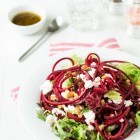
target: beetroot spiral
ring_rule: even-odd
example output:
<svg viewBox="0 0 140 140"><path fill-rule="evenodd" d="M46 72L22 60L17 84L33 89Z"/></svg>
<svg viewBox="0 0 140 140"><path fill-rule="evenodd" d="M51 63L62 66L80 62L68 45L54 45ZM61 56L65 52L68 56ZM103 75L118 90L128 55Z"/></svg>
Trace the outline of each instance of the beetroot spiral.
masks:
<svg viewBox="0 0 140 140"><path fill-rule="evenodd" d="M45 109L50 111L55 108L58 108L60 104L65 106L72 105L77 106L75 105L80 105L85 108L87 107L95 113L95 121L91 125L95 127L95 131L98 131L102 137L106 140L110 139L115 140L120 140L128 137L134 130L137 126L134 118L134 114L140 109L138 106L140 95L132 79L126 73L115 66L116 63L126 63L126 61L114 60L105 61L101 62L100 57L95 53L90 53L85 60L84 64L75 65L73 60L69 57L65 57L58 60L54 65L52 69L52 73L47 76L46 80L53 81L53 90L45 94L41 93L40 101ZM105 94L112 90L120 94L121 98L121 103L115 103L112 101L109 102L107 97L105 97ZM61 70L56 70L56 66L63 60L67 60L71 62L72 66L68 68ZM84 116L80 117L79 118L77 114L67 113L67 117L74 120L82 123L86 123ZM64 92L67 90L73 94L72 99L62 96L62 92ZM117 126L113 131L109 132L107 130L110 125L114 125ZM65 82L70 79L72 82L72 84L66 87L63 86ZM125 101L131 101L133 105L129 106L125 105ZM93 84L91 87L86 87L86 83L87 81ZM50 95L55 95L58 100L52 100ZM125 79L129 80L129 85L125 85ZM102 129L99 127L102 123L105 127ZM91 70L96 71L90 75L89 71L93 71ZM132 120L133 124L129 125L129 121ZM133 64L138 68L140 67Z"/></svg>

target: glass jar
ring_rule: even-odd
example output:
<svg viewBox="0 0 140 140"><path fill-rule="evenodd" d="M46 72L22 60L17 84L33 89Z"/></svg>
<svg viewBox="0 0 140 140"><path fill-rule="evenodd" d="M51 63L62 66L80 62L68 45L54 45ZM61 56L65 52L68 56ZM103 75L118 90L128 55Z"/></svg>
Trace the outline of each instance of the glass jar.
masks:
<svg viewBox="0 0 140 140"><path fill-rule="evenodd" d="M139 38L140 38L140 0L128 0L126 1L125 2L125 10L124 14L125 18L124 19L125 25L125 29L127 34L132 37Z"/></svg>
<svg viewBox="0 0 140 140"><path fill-rule="evenodd" d="M118 15L123 14L123 4L122 0L108 0L108 4L109 2L108 7L110 13Z"/></svg>

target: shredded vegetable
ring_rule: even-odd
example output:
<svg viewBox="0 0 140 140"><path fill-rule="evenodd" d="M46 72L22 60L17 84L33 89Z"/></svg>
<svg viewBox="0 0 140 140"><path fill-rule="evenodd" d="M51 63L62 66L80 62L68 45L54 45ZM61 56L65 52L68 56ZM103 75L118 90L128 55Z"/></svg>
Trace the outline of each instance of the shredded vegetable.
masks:
<svg viewBox="0 0 140 140"><path fill-rule="evenodd" d="M47 123L52 123L53 132L63 140L121 140L127 138L137 127L140 122L140 91L137 86L140 86L140 71L139 67L131 63L123 61L117 60L101 61L99 56L95 53L90 53L84 60L80 60L76 55L73 56L74 60L68 57L62 58L53 65L52 72L47 76L46 80L50 81L54 85L51 87L46 87L49 89L47 93L42 92L47 90L41 89L40 103L41 107L57 117L57 119L55 122L53 116L48 119L46 119ZM71 66L57 71L58 64L64 60L71 62ZM46 114L46 118L48 117Z"/></svg>

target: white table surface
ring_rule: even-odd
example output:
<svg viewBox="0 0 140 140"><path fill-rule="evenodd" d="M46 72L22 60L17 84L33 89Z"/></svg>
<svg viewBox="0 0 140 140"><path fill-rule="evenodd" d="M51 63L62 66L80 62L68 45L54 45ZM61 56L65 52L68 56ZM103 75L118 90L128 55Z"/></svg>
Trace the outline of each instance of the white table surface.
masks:
<svg viewBox="0 0 140 140"><path fill-rule="evenodd" d="M42 34L42 32L32 36L24 36L19 34L10 28L8 23L7 16L8 11L13 7L17 5L28 4L36 4L41 6L45 8L48 18L52 18L58 15L62 15L67 19L69 16L65 1L67 0L3 0L0 5L0 94L3 93L2 100L2 107L0 119L0 140L33 140L32 136L26 131L20 120L18 116L16 104L12 100L10 96L10 90L22 84L24 78L30 74L34 68L37 68L36 65L39 61L41 51L46 51L46 56L48 51L48 44L52 43L63 42L73 42L98 43L103 40L112 37L117 39L123 51L130 53L140 58L140 39L133 39L128 37L122 30L122 22L123 16L115 16L108 13L104 16L101 28L98 30L93 32L87 33L82 32L82 33L75 30L71 27L69 27L65 30L57 34L44 43L40 49L36 52L25 62L21 64L17 61L20 55L32 45Z"/></svg>

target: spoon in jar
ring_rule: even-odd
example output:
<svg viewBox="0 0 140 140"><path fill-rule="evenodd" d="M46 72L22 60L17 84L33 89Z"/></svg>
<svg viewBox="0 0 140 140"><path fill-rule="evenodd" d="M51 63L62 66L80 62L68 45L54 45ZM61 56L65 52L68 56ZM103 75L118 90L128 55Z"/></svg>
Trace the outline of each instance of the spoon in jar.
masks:
<svg viewBox="0 0 140 140"><path fill-rule="evenodd" d="M63 28L61 27L65 27L64 26L63 18L59 16L55 18L49 25L47 29L47 30L43 36L41 36L41 38L27 50L19 59L19 62L21 62L28 58L31 54L37 50L41 45L38 44L41 42L45 37L45 39L49 38L52 34L58 31L61 31L59 30Z"/></svg>

